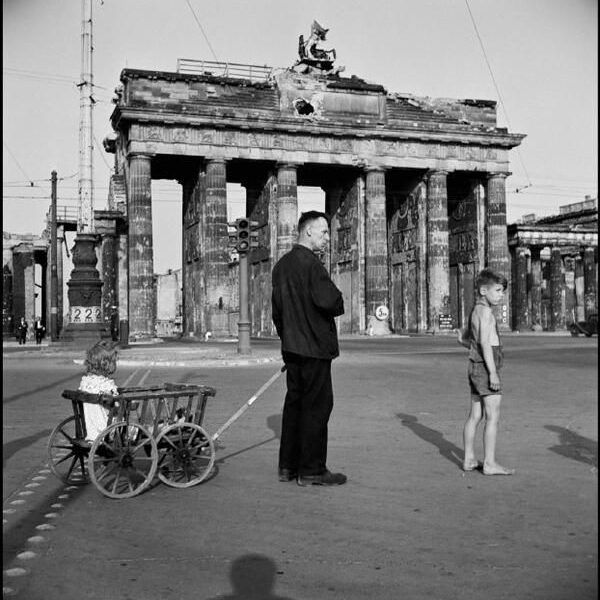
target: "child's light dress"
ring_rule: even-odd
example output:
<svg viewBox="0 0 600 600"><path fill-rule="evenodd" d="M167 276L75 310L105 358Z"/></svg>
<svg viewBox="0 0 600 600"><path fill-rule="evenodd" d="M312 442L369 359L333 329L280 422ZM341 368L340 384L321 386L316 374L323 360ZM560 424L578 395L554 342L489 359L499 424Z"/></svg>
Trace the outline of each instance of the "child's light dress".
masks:
<svg viewBox="0 0 600 600"><path fill-rule="evenodd" d="M93 442L103 430L107 428L109 410L98 404L84 403L84 415L87 433L86 440ZM101 375L93 374L87 374L82 377L80 384L79 390L89 393L98 394L111 394L114 396L118 395L116 383L111 379Z"/></svg>

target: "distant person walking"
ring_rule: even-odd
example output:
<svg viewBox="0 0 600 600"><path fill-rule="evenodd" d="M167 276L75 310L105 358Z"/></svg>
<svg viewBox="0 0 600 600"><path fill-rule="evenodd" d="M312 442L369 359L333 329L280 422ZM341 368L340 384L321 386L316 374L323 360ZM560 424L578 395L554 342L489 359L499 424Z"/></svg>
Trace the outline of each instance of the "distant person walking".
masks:
<svg viewBox="0 0 600 600"><path fill-rule="evenodd" d="M38 318L37 320L36 318L34 325L34 329L36 344L40 345L45 334L46 329L45 328L41 321L42 320Z"/></svg>
<svg viewBox="0 0 600 600"><path fill-rule="evenodd" d="M512 475L514 470L505 468L496 462L496 444L500 409L502 384L500 374L503 363L503 352L496 321L491 307L498 305L502 299L508 282L505 277L489 269L485 269L479 273L476 282L477 300L470 314L468 326L464 331L458 333L458 342L469 350L469 361L468 376L471 393L470 411L463 430L464 452L463 471L472 471L481 467L475 457L474 444L477 427L485 419L483 438L484 459L482 469L484 475Z"/></svg>
<svg viewBox="0 0 600 600"><path fill-rule="evenodd" d="M110 323L111 340L115 341L119 341L120 337L119 326L119 314L117 306L111 306Z"/></svg>
<svg viewBox="0 0 600 600"><path fill-rule="evenodd" d="M28 324L24 317L21 317L19 324L17 326L17 337L19 345L25 345L26 343L27 336Z"/></svg>
<svg viewBox="0 0 600 600"><path fill-rule="evenodd" d="M328 423L333 407L333 391L331 377L331 362L339 353L337 333L334 317L344 314L344 306L341 292L334 284L318 256L329 244L329 220L325 212L309 211L301 215L298 225L298 243L276 263L272 273L272 309L273 321L281 341L282 355L287 375L287 392L284 403L279 458L279 481L297 480L298 485L341 485L348 479L343 473L331 473L327 468Z"/></svg>

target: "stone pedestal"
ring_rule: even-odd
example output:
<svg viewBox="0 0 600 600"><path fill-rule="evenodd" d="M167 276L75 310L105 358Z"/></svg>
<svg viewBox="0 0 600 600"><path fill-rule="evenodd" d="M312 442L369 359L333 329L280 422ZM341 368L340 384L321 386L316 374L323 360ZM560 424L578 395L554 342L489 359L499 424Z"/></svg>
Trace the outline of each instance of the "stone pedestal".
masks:
<svg viewBox="0 0 600 600"><path fill-rule="evenodd" d="M90 346L100 339L110 337L110 331L103 322L102 313L102 282L96 269L97 259L95 248L98 238L97 234L85 233L78 233L72 251L72 259L74 267L68 284L69 314L69 323L66 327L60 339L66 343L85 346Z"/></svg>

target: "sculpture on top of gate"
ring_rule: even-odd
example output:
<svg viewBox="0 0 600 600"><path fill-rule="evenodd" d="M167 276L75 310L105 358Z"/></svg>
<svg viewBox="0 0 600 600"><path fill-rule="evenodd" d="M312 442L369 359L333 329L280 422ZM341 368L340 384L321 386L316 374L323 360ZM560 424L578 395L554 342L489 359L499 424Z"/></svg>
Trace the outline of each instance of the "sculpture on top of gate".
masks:
<svg viewBox="0 0 600 600"><path fill-rule="evenodd" d="M326 41L326 35L329 29L323 28L315 19L311 26L311 34L305 42L303 34L299 36L298 53L299 57L293 68L299 72L307 74L314 73L332 75L336 75L343 71L345 67L334 67L333 64L336 58L336 53L335 49L325 49L321 47L321 42Z"/></svg>

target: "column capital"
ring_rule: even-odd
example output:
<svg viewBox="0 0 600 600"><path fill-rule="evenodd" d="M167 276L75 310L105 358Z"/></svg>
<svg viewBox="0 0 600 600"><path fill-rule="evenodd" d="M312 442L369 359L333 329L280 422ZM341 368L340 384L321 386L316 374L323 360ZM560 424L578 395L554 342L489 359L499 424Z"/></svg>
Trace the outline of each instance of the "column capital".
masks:
<svg viewBox="0 0 600 600"><path fill-rule="evenodd" d="M277 170L286 168L288 169L292 169L297 170L301 165L300 163L286 162L276 162L275 166Z"/></svg>
<svg viewBox="0 0 600 600"><path fill-rule="evenodd" d="M512 172L507 171L505 172L487 172L485 175L488 180L494 178L502 178L504 179L512 175Z"/></svg>
<svg viewBox="0 0 600 600"><path fill-rule="evenodd" d="M155 155L150 153L134 152L129 152L126 157L130 160L135 158L136 159L144 159L150 161Z"/></svg>
<svg viewBox="0 0 600 600"><path fill-rule="evenodd" d="M428 180L435 176L446 176L450 173L449 172L448 170L440 169L429 169L425 174L424 180Z"/></svg>
<svg viewBox="0 0 600 600"><path fill-rule="evenodd" d="M387 169L386 167L380 165L365 164L362 168L365 173L376 172L380 172L385 173Z"/></svg>
<svg viewBox="0 0 600 600"><path fill-rule="evenodd" d="M229 161L227 159L223 157L218 156L216 157L209 157L205 158L205 163L208 164L225 164Z"/></svg>

